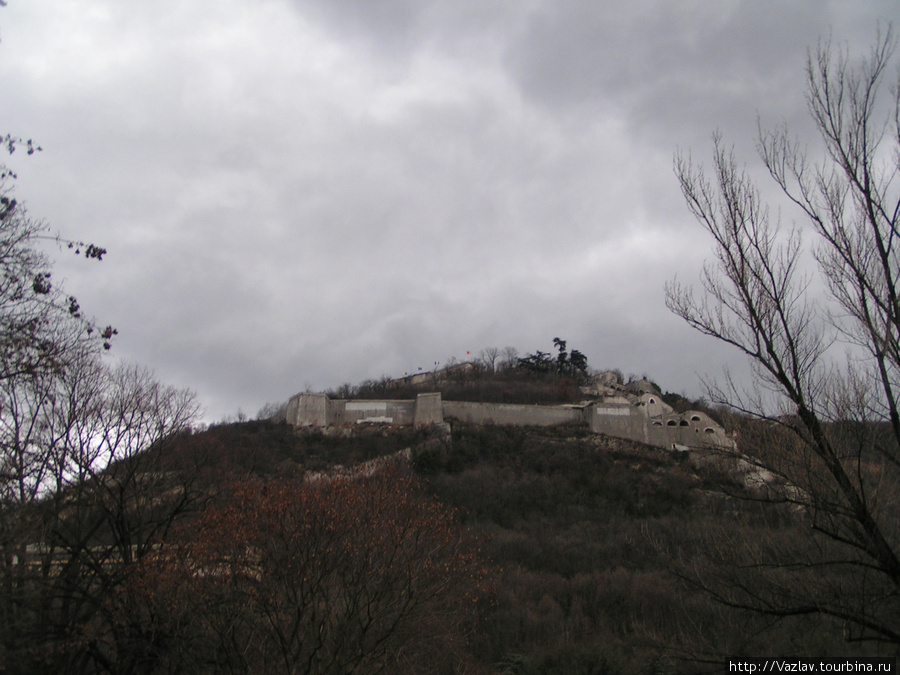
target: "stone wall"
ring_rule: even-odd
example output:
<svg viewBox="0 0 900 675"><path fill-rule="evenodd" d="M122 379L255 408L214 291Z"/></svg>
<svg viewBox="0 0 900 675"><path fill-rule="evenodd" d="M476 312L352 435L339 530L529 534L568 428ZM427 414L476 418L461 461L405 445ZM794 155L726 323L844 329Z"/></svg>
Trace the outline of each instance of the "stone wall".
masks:
<svg viewBox="0 0 900 675"><path fill-rule="evenodd" d="M723 429L703 412L694 411L678 414L662 402L658 394L642 393L631 400L623 396L613 396L581 405L562 405L552 406L443 401L439 393L422 393L414 400L333 400L322 394L303 393L291 398L287 410L287 421L296 427L323 427L375 423L423 427L442 424L447 417L469 423L520 426L552 426L571 423L585 423L594 432L668 449L715 448L734 448L735 444L725 433Z"/></svg>
<svg viewBox="0 0 900 675"><path fill-rule="evenodd" d="M548 426L585 421L583 408L576 406L551 406L443 401L443 416L475 424L489 424L519 426Z"/></svg>
<svg viewBox="0 0 900 675"><path fill-rule="evenodd" d="M415 417L415 400L333 400L329 413L329 426L336 425L367 423L381 423L401 425L412 425Z"/></svg>
<svg viewBox="0 0 900 675"><path fill-rule="evenodd" d="M627 439L645 443L649 443L646 433L646 415L636 407L627 404L599 402L590 407L586 412L586 421L593 432Z"/></svg>
<svg viewBox="0 0 900 675"><path fill-rule="evenodd" d="M705 447L733 448L735 444L725 433L724 429L703 412L697 411L690 411L680 414L659 411L652 406L609 405L599 401L587 410L587 421L592 431L669 449Z"/></svg>
<svg viewBox="0 0 900 675"><path fill-rule="evenodd" d="M319 428L367 423L374 423L423 426L442 422L439 394L421 394L414 400L353 400L331 399L324 394L302 393L292 398L289 402L286 415L288 422L296 427L315 427Z"/></svg>
<svg viewBox="0 0 900 675"><path fill-rule="evenodd" d="M286 420L295 427L301 426L306 427L326 427L329 423L328 416L329 398L323 394L302 393L294 396L289 400L286 412Z"/></svg>
<svg viewBox="0 0 900 675"><path fill-rule="evenodd" d="M439 393L423 393L417 395L414 417L414 423L416 427L428 426L442 424L444 421L444 417L441 394Z"/></svg>

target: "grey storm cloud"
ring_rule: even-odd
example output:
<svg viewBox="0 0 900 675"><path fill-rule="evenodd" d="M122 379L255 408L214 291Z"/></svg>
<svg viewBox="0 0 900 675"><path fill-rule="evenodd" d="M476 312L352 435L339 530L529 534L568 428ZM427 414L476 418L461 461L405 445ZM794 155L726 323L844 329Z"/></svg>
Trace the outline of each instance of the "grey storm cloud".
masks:
<svg viewBox="0 0 900 675"><path fill-rule="evenodd" d="M5 132L38 139L45 151L27 161L15 157L20 193L32 213L66 234L100 242L110 251L102 264L91 266L60 253L57 274L93 314L120 329L115 354L147 364L164 380L197 389L210 419L280 400L305 387L319 389L429 366L491 346L549 350L556 335L587 354L592 365L651 375L665 388L699 394L699 375L732 363L733 356L693 333L665 310L662 287L668 279L693 280L710 247L685 210L671 167L678 147L708 157L711 133L718 128L752 167L757 123L788 124L807 135L802 86L806 49L831 33L858 54L872 39L879 21L898 19L896 2L722 1L563 2L296 0L164 0L153 4L100 0L19 0L0 11L0 118Z"/></svg>

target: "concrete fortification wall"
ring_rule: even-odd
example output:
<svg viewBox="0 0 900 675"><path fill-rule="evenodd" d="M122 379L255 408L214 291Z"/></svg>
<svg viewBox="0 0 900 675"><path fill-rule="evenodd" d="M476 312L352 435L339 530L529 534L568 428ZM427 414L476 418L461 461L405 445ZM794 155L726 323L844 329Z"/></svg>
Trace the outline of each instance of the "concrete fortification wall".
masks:
<svg viewBox="0 0 900 675"><path fill-rule="evenodd" d="M519 426L551 426L585 421L584 411L582 407L528 405L446 401L442 403L444 416L466 422L477 424L489 424Z"/></svg>
<svg viewBox="0 0 900 675"><path fill-rule="evenodd" d="M312 427L319 428L374 423L422 427L443 424L447 418L469 423L520 426L551 426L573 423L584 423L594 432L668 449L713 448L735 448L734 441L726 435L725 430L702 411L675 412L662 401L658 392L639 391L635 393L614 392L597 400L578 405L530 405L443 401L440 393L420 393L415 400L349 400L331 399L323 394L303 393L291 398L287 410L287 421L296 427Z"/></svg>
<svg viewBox="0 0 900 675"><path fill-rule="evenodd" d="M440 394L421 394L414 400L351 400L331 399L324 394L302 393L292 398L288 405L286 415L288 422L296 427L315 427L319 428L367 423L425 426L442 422L440 402Z"/></svg>
<svg viewBox="0 0 900 675"><path fill-rule="evenodd" d="M442 399L440 393L424 393L418 395L415 403L414 422L415 426L420 427L442 424L444 420L443 415Z"/></svg>
<svg viewBox="0 0 900 675"><path fill-rule="evenodd" d="M343 401L336 400L330 401L329 420L329 425L337 425L367 423L381 423L401 425L410 425L414 423L415 409L415 401L409 400L355 400Z"/></svg>
<svg viewBox="0 0 900 675"><path fill-rule="evenodd" d="M636 409L629 405L624 405L617 403L599 403L590 407L586 414L586 420L592 431L617 437L646 443L645 424L645 417Z"/></svg>
<svg viewBox="0 0 900 675"><path fill-rule="evenodd" d="M721 447L730 448L734 446L732 439L728 438L723 428L701 411L688 411L682 414L665 413L651 416L646 408L632 406L612 405L597 403L587 410L587 420L592 431L670 449L697 447Z"/></svg>

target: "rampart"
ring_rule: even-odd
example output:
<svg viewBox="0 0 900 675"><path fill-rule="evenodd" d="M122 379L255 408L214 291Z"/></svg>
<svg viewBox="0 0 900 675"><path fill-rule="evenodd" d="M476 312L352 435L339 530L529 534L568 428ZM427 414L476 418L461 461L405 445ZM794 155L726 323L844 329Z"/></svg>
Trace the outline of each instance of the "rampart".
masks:
<svg viewBox="0 0 900 675"><path fill-rule="evenodd" d="M550 406L515 404L486 403L451 401L444 401L442 405L444 417L475 424L489 424L515 426L551 426L563 424L585 422L584 409L579 406Z"/></svg>
<svg viewBox="0 0 900 675"><path fill-rule="evenodd" d="M698 411L688 411L682 414L667 413L651 416L645 406L613 405L598 402L586 409L586 420L592 431L616 437L632 440L659 447L673 449L687 449L695 447L707 447L734 448L735 444L726 434L723 428L715 422L705 413Z"/></svg>
<svg viewBox="0 0 900 675"><path fill-rule="evenodd" d="M585 423L593 432L635 441L667 449L714 448L734 448L734 442L726 434L723 428L701 411L674 412L661 399L658 393L643 391L633 395L614 395L576 405L531 405L443 401L440 393L421 393L413 400L354 400L332 399L323 394L301 393L290 399L287 409L287 421L295 427L321 428L374 423L422 427L443 424L448 418L470 423L518 426L551 426L574 423Z"/></svg>
<svg viewBox="0 0 900 675"><path fill-rule="evenodd" d="M425 426L442 423L440 394L425 393L419 394L415 400L352 400L332 399L323 394L303 393L295 396L289 401L287 411L287 421L296 427L316 427L320 428L367 423Z"/></svg>

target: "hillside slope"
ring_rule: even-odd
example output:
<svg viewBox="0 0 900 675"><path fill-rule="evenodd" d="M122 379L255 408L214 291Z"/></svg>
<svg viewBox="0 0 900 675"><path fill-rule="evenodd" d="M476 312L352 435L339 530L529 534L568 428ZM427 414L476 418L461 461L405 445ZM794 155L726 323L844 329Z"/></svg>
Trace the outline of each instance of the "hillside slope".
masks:
<svg viewBox="0 0 900 675"><path fill-rule="evenodd" d="M215 428L192 439L188 445L215 440L223 471L267 476L292 475L349 465L412 448L413 468L441 502L455 510L462 526L481 541L481 552L495 574L495 601L483 611L470 647L489 672L539 673L697 672L701 661L715 662L739 654L838 654L853 648L833 642L836 626L806 619L784 620L772 626L756 617L725 609L688 583L694 563L703 559L707 547L736 538L788 537L800 521L796 514L756 502L727 464L714 462L701 466L687 455L593 434L581 426L526 428L454 424L450 436L419 430L377 427L332 434L311 431L294 434L284 425L259 422Z"/></svg>
<svg viewBox="0 0 900 675"><path fill-rule="evenodd" d="M802 617L769 623L718 604L700 589L707 575L720 574L708 555L742 543L803 545L803 514L756 500L725 462L593 434L585 426L515 427L453 423L451 429L373 426L295 432L289 425L254 420L171 437L114 472L58 497L78 507L64 510L44 541L20 552L26 565L15 564L18 611L0 647L0 658L9 672L271 672L287 666L306 672L500 673L524 675L718 672L728 657L758 655L840 656L861 653L839 640L840 626ZM78 530L83 545L70 547L68 534Z"/></svg>

